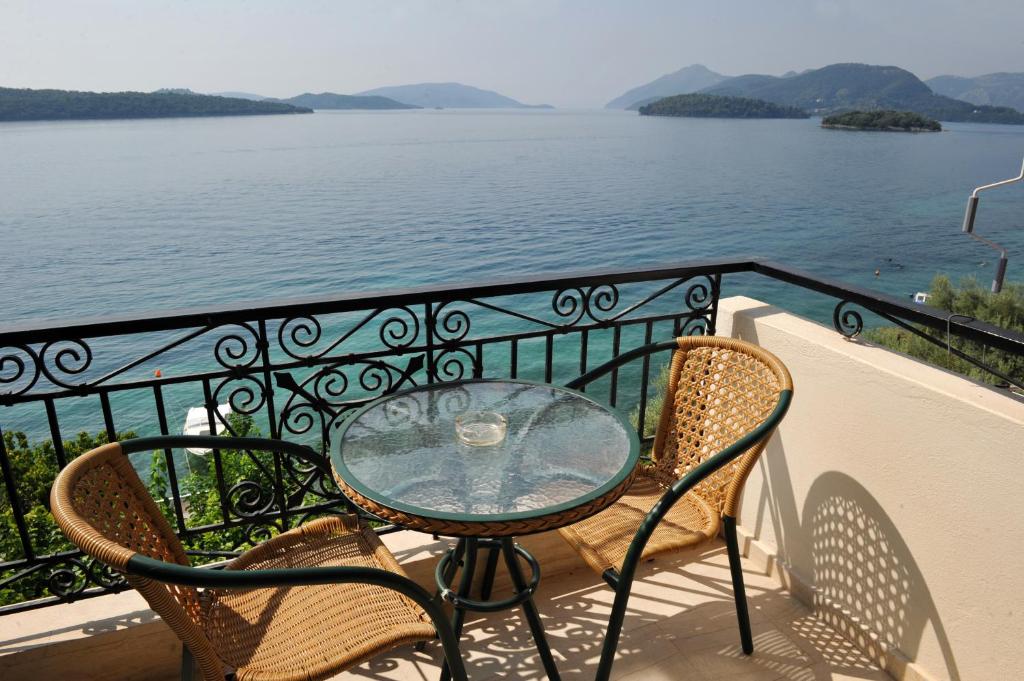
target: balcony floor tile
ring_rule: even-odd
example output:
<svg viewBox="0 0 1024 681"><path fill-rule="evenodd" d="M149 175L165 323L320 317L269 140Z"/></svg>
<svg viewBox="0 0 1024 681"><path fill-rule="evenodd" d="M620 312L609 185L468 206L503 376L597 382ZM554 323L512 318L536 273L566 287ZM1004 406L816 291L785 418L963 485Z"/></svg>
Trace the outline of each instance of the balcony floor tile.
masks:
<svg viewBox="0 0 1024 681"><path fill-rule="evenodd" d="M755 641L755 654L745 657L740 648L725 548L719 545L681 560L657 560L643 567L635 583L612 676L623 681L778 681L891 680L869 658L790 596L772 579L749 567L744 571ZM582 569L543 580L537 602L563 680L591 680L596 670L613 593L595 573ZM529 630L519 611L468 617L463 636L463 651L471 681L510 679L525 681L545 679ZM432 643L423 654L404 647L334 678L338 681L365 679L407 681L434 681L439 673L440 647Z"/></svg>

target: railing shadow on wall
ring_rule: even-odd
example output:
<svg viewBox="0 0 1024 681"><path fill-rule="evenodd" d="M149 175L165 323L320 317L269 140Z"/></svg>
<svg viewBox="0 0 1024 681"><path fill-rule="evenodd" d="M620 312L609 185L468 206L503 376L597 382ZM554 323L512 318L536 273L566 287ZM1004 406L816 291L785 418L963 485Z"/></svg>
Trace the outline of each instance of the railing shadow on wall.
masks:
<svg viewBox="0 0 1024 681"><path fill-rule="evenodd" d="M183 406L203 406L209 419L231 435L233 424L220 413L220 404L255 420L264 434L325 448L329 423L368 400L404 387L474 377L517 377L562 383L619 353L648 342L681 334L714 333L723 277L748 272L835 299L835 328L848 337L864 324L853 304L867 311L1018 354L1024 354L1024 336L865 289L845 285L772 263L746 259L725 259L624 270L571 273L473 285L457 285L174 312L125 318L15 325L0 329L0 434L34 429L52 475L69 460L63 443L76 431L102 432L109 440L130 429L141 435L177 434ZM224 550L204 550L201 537L234 530L247 542L287 529L314 514L350 508L332 481L312 469L242 451L252 464L253 479L227 479L224 453L215 449L206 459L216 483L215 517L199 525L190 514L190 499L181 484L182 451L155 452L165 462L169 517L183 539L193 542L196 555L220 559ZM27 495L30 474L0 437L0 516L6 517L6 543L0 545L0 594L31 582L27 602L0 606L0 614L125 589L123 579L66 547L55 549L43 541L55 531L47 524L45 484ZM642 366L619 370L589 390L644 421L658 362L643 360Z"/></svg>
<svg viewBox="0 0 1024 681"><path fill-rule="evenodd" d="M944 658L947 676L953 681L961 680L954 652L926 581L909 546L883 507L861 483L847 474L831 470L815 478L805 498L802 511L798 510L785 449L779 433L768 446L758 465L766 483L758 500L753 536L762 536L764 519L770 521L778 547L778 558L786 569L813 589L813 606L819 617L881 663L886 650L895 651L911 662L917 659L923 637L930 628ZM812 566L813 574L804 574L799 568Z"/></svg>
<svg viewBox="0 0 1024 681"><path fill-rule="evenodd" d="M949 679L959 681L960 677L952 647L924 577L909 547L887 513L864 486L850 476L832 470L817 478L808 493L802 515L804 534L811 536L810 550L814 568L814 583L820 612L847 612L882 639L883 643L899 651L910 660L916 660L926 629L931 628L941 650Z"/></svg>
<svg viewBox="0 0 1024 681"><path fill-rule="evenodd" d="M960 681L955 655L925 579L911 551L888 514L861 482L839 471L827 471L814 480L799 512L784 442L784 429L771 439L757 465L765 481L757 503L752 534L755 538L763 536L765 518L771 522L779 559L794 576L812 586L814 611L836 630L878 661L884 653L872 638L877 635L884 646L912 661L916 659L925 632L930 626L940 647L950 681ZM743 310L744 318L751 321L779 314L779 310L766 305ZM755 344L759 342L756 325L748 324L738 336ZM800 572L813 565L812 575Z"/></svg>

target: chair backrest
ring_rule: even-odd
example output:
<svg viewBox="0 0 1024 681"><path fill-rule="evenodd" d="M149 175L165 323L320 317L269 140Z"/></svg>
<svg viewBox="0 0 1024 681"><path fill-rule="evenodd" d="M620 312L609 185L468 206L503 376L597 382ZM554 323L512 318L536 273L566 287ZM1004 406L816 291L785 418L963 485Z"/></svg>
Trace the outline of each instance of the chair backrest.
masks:
<svg viewBox="0 0 1024 681"><path fill-rule="evenodd" d="M792 390L792 380L788 371L779 359L760 347L741 340L712 336L688 336L678 338L669 369L669 379L652 453L656 472L665 484L671 484L708 458L728 447L765 420L776 406L782 390ZM703 497L722 514L735 517L741 491L747 477L769 438L766 436L750 449L699 483L693 491Z"/></svg>
<svg viewBox="0 0 1024 681"><path fill-rule="evenodd" d="M87 452L71 462L59 473L51 490L51 511L59 526L72 542L88 555L122 572L126 571L129 558L137 553L163 561L188 566L190 562L177 536L150 495L118 443L111 443ZM196 588L162 583L132 575L125 575L128 581L144 598L189 648L202 669L205 678L223 678L223 666L200 626L201 603Z"/></svg>

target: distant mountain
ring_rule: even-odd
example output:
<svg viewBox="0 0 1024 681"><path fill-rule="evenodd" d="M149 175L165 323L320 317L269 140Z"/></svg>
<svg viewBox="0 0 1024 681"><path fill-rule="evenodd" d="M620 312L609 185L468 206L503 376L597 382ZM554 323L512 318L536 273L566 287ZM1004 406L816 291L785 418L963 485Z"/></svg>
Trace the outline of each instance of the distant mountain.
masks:
<svg viewBox="0 0 1024 681"><path fill-rule="evenodd" d="M890 109L915 112L938 120L1024 124L1024 114L1010 108L978 105L936 94L913 74L899 67L859 64L836 64L785 78L763 75L746 75L729 79L701 91L701 93L758 98L781 105L794 106L819 114L828 114L852 110L870 110Z"/></svg>
<svg viewBox="0 0 1024 681"><path fill-rule="evenodd" d="M216 96L249 100L253 101L263 101L271 98L261 95L243 92L237 92L229 91L227 92L223 92L207 93Z"/></svg>
<svg viewBox="0 0 1024 681"><path fill-rule="evenodd" d="M0 88L0 121L147 118L217 116L312 113L311 109L283 103L253 101L205 95L189 94L168 91L153 93L131 92L102 93L58 90L41 90Z"/></svg>
<svg viewBox="0 0 1024 681"><path fill-rule="evenodd" d="M361 96L380 96L387 97L412 106L430 108L554 108L549 105L527 105L495 92L457 83L422 83L418 84L383 87L356 93Z"/></svg>
<svg viewBox="0 0 1024 681"><path fill-rule="evenodd" d="M657 96L648 97L640 100L626 107L626 110L637 111L643 107L666 98L668 96L662 95L655 95ZM606 105L606 108L611 108ZM686 94L692 94L691 92ZM675 95L668 95L671 96Z"/></svg>
<svg viewBox="0 0 1024 681"><path fill-rule="evenodd" d="M936 93L980 105L1008 106L1024 112L1024 73L993 73L971 78L952 76L939 76L924 82Z"/></svg>
<svg viewBox="0 0 1024 681"><path fill-rule="evenodd" d="M386 97L376 96L356 96L325 92L318 94L306 93L290 98L281 100L275 99L266 101L284 102L292 105L325 110L378 110L401 109L416 109L420 107L399 102Z"/></svg>
<svg viewBox="0 0 1024 681"><path fill-rule="evenodd" d="M777 119L784 118L794 118L805 119L810 117L806 111L795 107L783 106L756 99L691 93L663 98L639 108L639 114L646 116L662 116L712 118Z"/></svg>
<svg viewBox="0 0 1024 681"><path fill-rule="evenodd" d="M675 72L661 76L653 81L630 90L606 104L604 108L613 109L634 109L643 104L649 103L661 98L675 95L692 93L717 84L727 79L728 77L710 70L701 64L695 64L683 68Z"/></svg>

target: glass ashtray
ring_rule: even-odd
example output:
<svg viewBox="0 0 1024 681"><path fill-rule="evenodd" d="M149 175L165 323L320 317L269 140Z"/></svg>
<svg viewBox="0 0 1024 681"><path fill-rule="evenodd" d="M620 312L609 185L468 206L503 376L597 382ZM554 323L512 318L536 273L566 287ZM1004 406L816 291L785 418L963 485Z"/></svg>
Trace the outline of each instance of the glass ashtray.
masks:
<svg viewBox="0 0 1024 681"><path fill-rule="evenodd" d="M455 428L458 439L465 444L473 446L486 446L498 444L505 439L507 432L507 419L499 413L488 411L472 411L458 415L455 419Z"/></svg>

